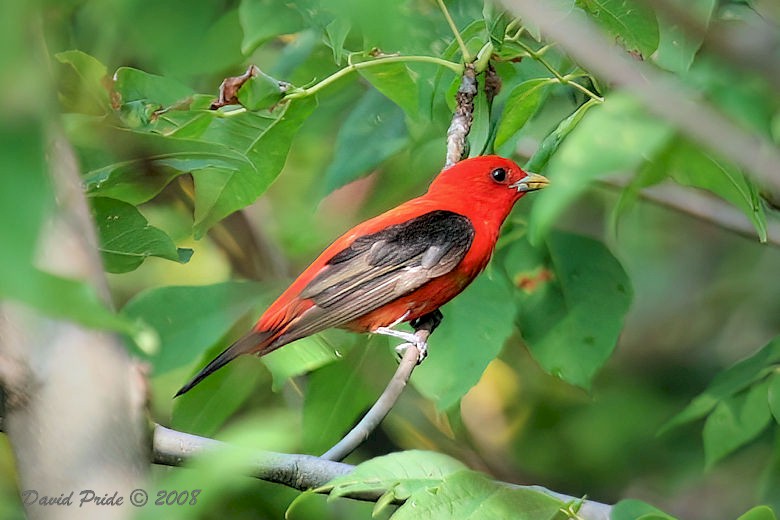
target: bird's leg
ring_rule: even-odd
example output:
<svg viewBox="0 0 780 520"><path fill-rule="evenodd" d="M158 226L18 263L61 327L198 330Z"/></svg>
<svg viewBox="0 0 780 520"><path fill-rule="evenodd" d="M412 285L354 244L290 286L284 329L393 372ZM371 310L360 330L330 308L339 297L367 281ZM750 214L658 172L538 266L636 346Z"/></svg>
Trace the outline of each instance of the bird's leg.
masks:
<svg viewBox="0 0 780 520"><path fill-rule="evenodd" d="M380 327L374 330L373 332L399 338L404 340L408 343L414 344L418 350L418 365L427 357L427 340L420 337L416 334L418 331L425 330L430 335L441 322L443 318L442 314L438 309L411 321L410 324L414 329L415 333L411 333L394 329L394 323L388 327ZM396 352L402 357L407 348L407 344L401 344L395 348Z"/></svg>
<svg viewBox="0 0 780 520"><path fill-rule="evenodd" d="M443 314L437 309L431 312L413 320L411 320L410 324L415 331L426 330L430 336L439 325L443 319Z"/></svg>

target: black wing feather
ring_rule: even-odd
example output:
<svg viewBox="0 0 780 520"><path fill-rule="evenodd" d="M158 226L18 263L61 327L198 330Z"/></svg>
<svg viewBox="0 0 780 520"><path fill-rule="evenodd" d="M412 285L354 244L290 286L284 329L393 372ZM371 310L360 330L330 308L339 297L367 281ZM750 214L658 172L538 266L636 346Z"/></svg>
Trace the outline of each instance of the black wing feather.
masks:
<svg viewBox="0 0 780 520"><path fill-rule="evenodd" d="M359 237L349 246L332 257L321 273L312 280L301 293L301 297L313 300L316 305L301 316L294 329L297 338L331 327L342 325L417 289L429 281L453 270L467 253L473 241L475 230L468 218L450 211L436 210L372 234Z"/></svg>

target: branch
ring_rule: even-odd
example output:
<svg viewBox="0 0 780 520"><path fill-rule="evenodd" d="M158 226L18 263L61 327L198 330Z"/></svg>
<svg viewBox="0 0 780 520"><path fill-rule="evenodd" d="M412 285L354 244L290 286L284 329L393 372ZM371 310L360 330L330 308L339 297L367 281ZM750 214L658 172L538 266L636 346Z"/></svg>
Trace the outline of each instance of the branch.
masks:
<svg viewBox="0 0 780 520"><path fill-rule="evenodd" d="M372 407L352 430L334 446L321 456L322 460L341 461L365 441L378 426L395 404L409 380L414 369L418 362L419 351L415 345L407 342L404 355L394 375L386 388ZM415 334L426 341L430 333L422 329Z"/></svg>
<svg viewBox="0 0 780 520"><path fill-rule="evenodd" d="M756 235L755 227L741 211L719 199L697 190L685 189L670 183L665 183L643 188L637 193L640 197L652 202L675 210L749 238L755 239ZM780 223L775 219L767 218L767 243L780 247ZM603 183L611 187L624 188L629 185L630 180L620 177L604 179Z"/></svg>
<svg viewBox="0 0 780 520"><path fill-rule="evenodd" d="M462 75L461 83L456 95L456 109L447 132L447 149L444 169L448 168L460 161L466 151L467 139L473 120L474 102L478 89L475 67L470 64L465 67Z"/></svg>
<svg viewBox="0 0 780 520"><path fill-rule="evenodd" d="M665 119L693 139L713 150L726 159L744 168L752 178L776 193L780 193L780 176L777 172L777 166L780 162L780 150L764 136L750 133L702 100L701 96L672 75L664 72L653 66L632 58L623 50L608 40L589 19L575 11L566 15L546 3L535 0L504 0L505 5L515 14L538 26L546 36L560 45L569 55L591 71L612 83L629 91L645 104L648 110Z"/></svg>
<svg viewBox="0 0 780 520"><path fill-rule="evenodd" d="M291 454L263 451L252 451L250 457L253 463L251 473L255 478L284 485L302 491L320 488L335 478L348 474L354 470L355 466L308 455ZM153 439L153 459L154 463L170 466L181 466L208 451L220 449L230 449L230 445L219 441L177 431L155 424ZM612 509L611 505L585 500L578 513L582 520L609 520ZM508 487L529 489L547 494L564 502L580 501L578 498L555 492L540 486L521 486L507 483ZM384 490L373 493L347 493L344 497L358 500L377 501L383 494Z"/></svg>

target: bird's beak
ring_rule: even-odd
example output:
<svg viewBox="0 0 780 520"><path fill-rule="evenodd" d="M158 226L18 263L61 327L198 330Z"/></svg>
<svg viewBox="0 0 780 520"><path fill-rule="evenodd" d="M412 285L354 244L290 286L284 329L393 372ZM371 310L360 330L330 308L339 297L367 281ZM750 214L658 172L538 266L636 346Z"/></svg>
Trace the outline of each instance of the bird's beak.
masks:
<svg viewBox="0 0 780 520"><path fill-rule="evenodd" d="M528 192L546 188L549 184L549 180L545 177L541 175L532 173L528 173L526 177L509 186L512 188L516 188L518 192Z"/></svg>

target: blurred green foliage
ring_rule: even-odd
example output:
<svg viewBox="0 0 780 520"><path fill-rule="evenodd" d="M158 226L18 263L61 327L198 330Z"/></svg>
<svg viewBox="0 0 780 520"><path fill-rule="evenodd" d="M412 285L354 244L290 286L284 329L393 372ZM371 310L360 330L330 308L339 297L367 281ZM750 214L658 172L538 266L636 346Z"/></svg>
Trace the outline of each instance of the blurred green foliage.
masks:
<svg viewBox="0 0 780 520"><path fill-rule="evenodd" d="M305 494L245 477L248 449L319 454L342 436L379 394L396 366L388 341L333 331L297 342L261 359L239 359L175 402L170 398L184 380L239 335L319 251L349 226L420 193L441 167L463 53L434 1L218 0L207 2L119 0L13 1L0 29L0 144L5 167L0 182L0 298L21 301L49 315L124 333L128 349L151 364L151 416L157 423L234 442L236 451L207 455L187 469L154 468L150 489L202 489L197 508L143 509L140 517L280 518L291 504L289 518L367 518L375 505ZM431 340L430 356L383 427L349 459L363 463L355 474L331 484L334 497L354 488L390 490L374 511L384 518L394 512L389 500L411 498L395 515L416 517L412 507L445 519L453 503L482 504L485 518L510 512L530 518L560 518L560 502L529 491L506 488L483 474L514 483L532 483L609 503L636 496L680 518L759 518L774 518L764 503L780 509L780 417L778 244L762 245L777 224L777 207L744 171L684 138L646 111L628 92L613 91L496 4L455 0L447 4L470 55L489 45L502 89L491 103L479 94L470 144L471 156L492 148L550 177L553 186L522 201L509 220L491 267L474 285L443 309L445 320ZM554 4L584 11L627 50L675 74L744 126L780 143L780 98L759 74L738 73L722 56L701 49L703 35L686 32L643 3L596 0L561 0ZM53 275L35 262L39 240L55 204L45 157L54 132L63 132L77 156L99 234L100 248L119 315L106 309L85 282ZM739 237L726 230L641 200L642 187L676 182L685 193L706 192L751 221L757 239ZM777 24L766 2L702 0L685 7L698 23L749 25L756 13ZM0 450L0 517L21 517L10 450L6 441ZM238 92L239 105L210 110L222 79L240 74L251 63L264 71ZM616 506L613 518L669 518L644 502L625 500ZM617 175L627 178L623 188L603 180Z"/></svg>

